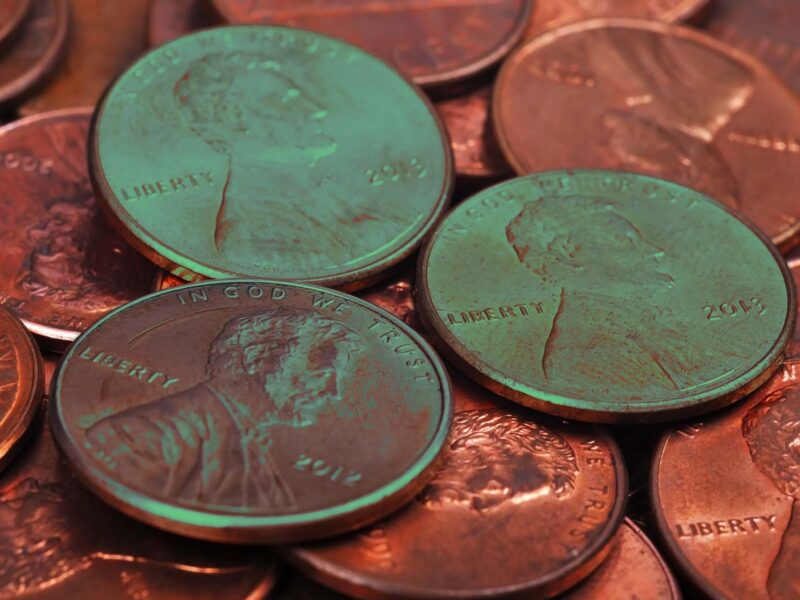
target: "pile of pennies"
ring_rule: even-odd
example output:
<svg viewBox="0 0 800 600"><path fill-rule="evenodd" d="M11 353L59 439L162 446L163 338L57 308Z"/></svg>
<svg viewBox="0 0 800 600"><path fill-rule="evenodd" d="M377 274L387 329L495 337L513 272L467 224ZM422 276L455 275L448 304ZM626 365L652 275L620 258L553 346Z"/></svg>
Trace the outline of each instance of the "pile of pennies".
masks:
<svg viewBox="0 0 800 600"><path fill-rule="evenodd" d="M780 0L0 0L0 594L0 598L165 599L512 598L789 600L800 598L800 336L796 333L800 230L800 1Z"/></svg>

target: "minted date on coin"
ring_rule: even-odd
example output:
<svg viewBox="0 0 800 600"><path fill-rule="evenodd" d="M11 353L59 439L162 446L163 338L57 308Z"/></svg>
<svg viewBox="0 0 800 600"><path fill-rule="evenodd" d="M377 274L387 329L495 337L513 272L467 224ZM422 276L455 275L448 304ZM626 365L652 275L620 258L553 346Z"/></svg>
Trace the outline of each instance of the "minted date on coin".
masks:
<svg viewBox="0 0 800 600"><path fill-rule="evenodd" d="M315 459L305 454L300 454L293 467L299 471L309 472L318 477L341 483L342 485L353 486L362 479L362 475L358 472L354 470L348 470L341 466L335 466L328 464L324 459Z"/></svg>
<svg viewBox="0 0 800 600"><path fill-rule="evenodd" d="M714 321L743 314L752 314L759 316L765 313L767 308L763 301L757 297L754 297L749 301L742 299L732 302L728 302L717 305L707 305L703 307L704 312L707 320Z"/></svg>
<svg viewBox="0 0 800 600"><path fill-rule="evenodd" d="M424 163L417 158L413 158L408 161L400 161L382 166L378 169L367 169L365 172L371 186L379 186L389 183L394 183L415 178L422 179L427 176L428 170Z"/></svg>
<svg viewBox="0 0 800 600"><path fill-rule="evenodd" d="M53 161L48 159L41 159L31 155L11 152L0 153L0 168L9 169L21 169L26 172L37 173L43 175L51 173L54 165Z"/></svg>

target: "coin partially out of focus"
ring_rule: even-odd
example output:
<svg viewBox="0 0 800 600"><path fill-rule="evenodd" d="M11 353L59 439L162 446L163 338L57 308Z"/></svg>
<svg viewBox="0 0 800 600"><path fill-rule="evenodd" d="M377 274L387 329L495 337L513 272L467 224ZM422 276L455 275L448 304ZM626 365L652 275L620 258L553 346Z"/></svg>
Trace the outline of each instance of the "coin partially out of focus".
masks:
<svg viewBox="0 0 800 600"><path fill-rule="evenodd" d="M162 600L248 600L265 597L275 585L275 564L263 553L253 553L252 549L217 545L184 539L143 525L126 517L100 502L79 483L57 451L49 429L42 419L37 419L24 451L0 477L0 598L14 598L104 600L119 598Z"/></svg>
<svg viewBox="0 0 800 600"><path fill-rule="evenodd" d="M787 361L771 380L745 401L724 412L681 427L666 435L654 460L651 493L658 524L668 548L680 567L705 593L714 598L765 600L787 600L800 597L800 457L800 362Z"/></svg>
<svg viewBox="0 0 800 600"><path fill-rule="evenodd" d="M0 129L0 206L4 216L0 224L0 235L4 241L3 259L0 263L0 303L11 310L24 321L29 330L44 340L54 349L62 349L93 322L113 308L152 291L156 282L157 268L131 248L105 221L96 203L87 172L86 151L91 109L72 109L50 112L16 121Z"/></svg>
<svg viewBox="0 0 800 600"><path fill-rule="evenodd" d="M152 0L149 11L148 24L148 40L150 46L158 46L193 32L217 24L205 0Z"/></svg>
<svg viewBox="0 0 800 600"><path fill-rule="evenodd" d="M6 48L0 54L0 106L18 101L44 80L53 71L63 54L67 37L69 18L69 0L33 0L28 16L21 25L21 30Z"/></svg>
<svg viewBox="0 0 800 600"><path fill-rule="evenodd" d="M351 45L315 33L276 27L246 26L215 28L178 39L147 54L118 79L99 107L90 150L92 176L113 223L128 240L156 263L188 280L239 275L308 282L354 290L384 276L385 271L411 254L448 205L453 180L451 155L439 122L427 100L390 67Z"/></svg>
<svg viewBox="0 0 800 600"><path fill-rule="evenodd" d="M32 5L33 0L0 0L0 47L12 37L18 33Z"/></svg>
<svg viewBox="0 0 800 600"><path fill-rule="evenodd" d="M126 0L122 2L109 2L105 0L71 0L72 16L69 40L63 63L49 81L19 108L20 114L27 115L55 109L94 106L102 93L116 75L144 50L146 42L145 35L147 7L150 0Z"/></svg>
<svg viewBox="0 0 800 600"><path fill-rule="evenodd" d="M765 237L705 195L673 183L639 175L587 170L551 172L512 179L478 194L455 207L431 235L418 263L418 312L447 355L472 378L513 400L562 417L609 422L656 422L702 414L731 403L763 383L779 365L796 320L795 289L785 263Z"/></svg>
<svg viewBox="0 0 800 600"><path fill-rule="evenodd" d="M531 4L530 0L505 0L454 2L446 0L405 0L401 2L369 2L344 0L211 0L219 12L229 23L283 25L297 27L336 37L362 48L391 64L417 84L429 88L448 88L477 75L499 62L519 40L530 19Z"/></svg>
<svg viewBox="0 0 800 600"><path fill-rule="evenodd" d="M42 359L38 349L20 321L0 306L0 469L5 468L13 457L28 430L41 403L43 392L43 376ZM3 496L0 492L0 503Z"/></svg>
<svg viewBox="0 0 800 600"><path fill-rule="evenodd" d="M796 175L800 166L800 98L773 73L756 59L695 30L651 21L627 19L600 19L562 27L528 42L506 61L497 79L493 100L494 122L501 148L517 174L572 168L605 168L640 173L672 180L705 193L742 213L785 251L800 241L800 203L795 202Z"/></svg>
<svg viewBox="0 0 800 600"><path fill-rule="evenodd" d="M710 34L737 48L754 55L770 67L795 90L800 92L800 14L800 4L795 0L714 0L711 17L706 27ZM795 132L793 152L800 153L800 134Z"/></svg>
<svg viewBox="0 0 800 600"><path fill-rule="evenodd" d="M424 340L393 316L355 297L317 287L259 281L226 280L172 288L125 305L91 327L66 353L51 392L52 420L57 443L92 490L124 512L156 526L193 537L229 542L285 543L328 536L361 527L400 508L429 482L453 417L448 379L440 360Z"/></svg>

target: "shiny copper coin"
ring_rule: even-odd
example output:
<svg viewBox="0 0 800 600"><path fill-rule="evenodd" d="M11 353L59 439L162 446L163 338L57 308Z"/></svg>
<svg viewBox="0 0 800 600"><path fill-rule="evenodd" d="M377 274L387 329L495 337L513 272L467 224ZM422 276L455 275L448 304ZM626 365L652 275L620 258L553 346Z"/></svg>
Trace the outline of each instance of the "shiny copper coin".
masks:
<svg viewBox="0 0 800 600"><path fill-rule="evenodd" d="M219 13L230 23L287 25L318 32L345 40L368 51L385 60L419 85L430 87L447 86L480 73L500 61L520 38L529 20L532 4L527 0L407 0L403 2L376 0L212 0Z"/></svg>
<svg viewBox="0 0 800 600"><path fill-rule="evenodd" d="M16 101L28 93L48 76L60 59L66 42L69 19L69 0L33 0L33 4L19 34L0 56L0 105Z"/></svg>
<svg viewBox="0 0 800 600"><path fill-rule="evenodd" d="M286 556L304 572L338 591L361 598L392 597L415 598L481 598L498 596L551 597L584 579L606 556L623 515L626 492L626 476L620 453L612 439L598 427L567 424L510 404L452 371L456 411L442 466L433 481L409 505L378 524L346 536L289 549Z"/></svg>
<svg viewBox="0 0 800 600"><path fill-rule="evenodd" d="M0 306L0 468L4 468L11 459L23 437L29 428L41 402L43 391L43 378L42 359L38 349L20 321Z"/></svg>
<svg viewBox="0 0 800 600"><path fill-rule="evenodd" d="M535 4L533 14L525 35L526 38L534 37L545 31L583 20L606 17L629 17L671 22L686 20L697 14L708 4L710 0L537 0Z"/></svg>
<svg viewBox="0 0 800 600"><path fill-rule="evenodd" d="M641 173L672 180L705 193L742 213L785 251L796 244L800 226L800 204L794 201L800 153L793 150L800 135L800 98L762 64L751 57L692 29L643 20L603 19L571 25L549 32L526 44L505 63L496 83L493 108L499 143L517 173L566 168L606 168Z"/></svg>
<svg viewBox="0 0 800 600"><path fill-rule="evenodd" d="M24 451L0 477L0 599L12 598L104 600L119 598L158 600L251 600L264 597L276 584L275 564L263 554L248 549L191 541L150 528L128 518L99 501L79 483L57 451L49 430L38 418Z"/></svg>
<svg viewBox="0 0 800 600"><path fill-rule="evenodd" d="M455 163L456 173L461 176L474 177L499 178L512 172L497 144L493 128L489 120L489 106L491 94L491 87L485 87L465 95L437 102L436 107L449 135Z"/></svg>
<svg viewBox="0 0 800 600"><path fill-rule="evenodd" d="M787 361L771 380L745 401L726 411L675 430L665 436L654 461L651 493L658 525L670 551L680 566L705 593L714 598L762 600L787 600L800 597L800 459L800 362Z"/></svg>
<svg viewBox="0 0 800 600"><path fill-rule="evenodd" d="M800 4L794 0L714 0L712 15L707 27L710 34L741 50L752 54L770 67L794 89L800 93L800 12ZM794 138L795 152L800 153L800 134Z"/></svg>
<svg viewBox="0 0 800 600"><path fill-rule="evenodd" d="M172 288L127 304L95 324L73 344L58 371L51 398L53 427L59 445L90 488L117 508L148 523L189 536L231 542L288 542L323 537L357 528L397 510L427 484L445 441L452 413L449 384L440 360L420 337L393 316L355 297L321 288L256 280L226 280Z"/></svg>
<svg viewBox="0 0 800 600"><path fill-rule="evenodd" d="M0 44L5 43L8 38L17 33L32 4L32 0L0 0Z"/></svg>
<svg viewBox="0 0 800 600"><path fill-rule="evenodd" d="M0 303L13 311L24 321L29 330L61 348L109 310L154 290L157 269L123 241L105 221L97 205L89 180L86 163L86 150L91 109L75 109L45 113L14 122L0 129L0 189L5 191L0 197L0 205L4 216L0 224L0 235L5 242L0 269Z"/></svg>
<svg viewBox="0 0 800 600"><path fill-rule="evenodd" d="M148 38L150 46L158 46L195 31L215 24L215 19L208 11L207 2L203 0L152 0L148 20Z"/></svg>
<svg viewBox="0 0 800 600"><path fill-rule="evenodd" d="M144 50L146 42L146 17L149 0L126 0L122 2L109 2L105 0L71 0L72 14L71 30L63 64L47 83L19 108L20 114L27 115L62 108L94 106L102 93L116 75Z"/></svg>

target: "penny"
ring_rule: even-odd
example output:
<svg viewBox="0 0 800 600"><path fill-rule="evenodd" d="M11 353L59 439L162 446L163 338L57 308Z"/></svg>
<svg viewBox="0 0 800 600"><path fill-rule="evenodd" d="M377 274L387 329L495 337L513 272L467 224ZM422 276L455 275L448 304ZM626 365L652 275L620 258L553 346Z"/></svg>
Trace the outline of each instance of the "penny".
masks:
<svg viewBox="0 0 800 600"><path fill-rule="evenodd" d="M708 0L537 0L525 37L530 38L561 26L589 19L608 17L631 17L669 22L684 21L698 14L710 2Z"/></svg>
<svg viewBox="0 0 800 600"><path fill-rule="evenodd" d="M773 600L795 598L800 594L800 572L796 569L800 555L800 452L800 363L788 360L771 380L745 401L720 414L676 428L663 438L654 461L651 493L658 525L668 549L681 569L711 598L746 598L756 600Z"/></svg>
<svg viewBox="0 0 800 600"><path fill-rule="evenodd" d="M44 600L68 598L103 600L110 598L134 598L158 600L213 600L262 598L274 587L276 580L275 565L271 559L257 559L251 549L191 541L147 527L126 517L99 501L79 483L57 451L49 430L38 418L26 449L0 477L0 598L30 597Z"/></svg>
<svg viewBox="0 0 800 600"><path fill-rule="evenodd" d="M789 359L800 359L800 328L795 328L792 339L790 341L786 349L786 357ZM800 288L800 256L796 256L793 258L788 258L788 265L796 288ZM798 309L798 314L800 317L800 306Z"/></svg>
<svg viewBox="0 0 800 600"><path fill-rule="evenodd" d="M22 25L23 29L10 45L0 56L0 106L18 101L44 80L53 70L61 57L66 42L69 17L69 4L67 0L33 0L30 13Z"/></svg>
<svg viewBox="0 0 800 600"><path fill-rule="evenodd" d="M61 359L61 355L51 352L42 351L44 378L44 386L43 388L45 397L49 397L49 392L53 377Z"/></svg>
<svg viewBox="0 0 800 600"><path fill-rule="evenodd" d="M785 251L797 243L800 232L800 207L792 199L800 160L800 98L762 64L751 57L692 29L643 20L605 19L572 25L547 33L525 45L506 62L498 77L493 103L494 121L501 148L517 174L567 168L605 168L640 173L671 180L705 193L742 213Z"/></svg>
<svg viewBox="0 0 800 600"><path fill-rule="evenodd" d="M794 328L796 316L795 290L787 267L768 240L709 197L679 185L640 175L590 170L553 172L522 177L491 187L455 207L432 234L419 258L417 299L420 316L447 355L472 378L513 400L562 417L609 422L652 422L698 415L731 403L757 387L776 369Z"/></svg>
<svg viewBox="0 0 800 600"><path fill-rule="evenodd" d="M0 225L0 235L4 241L3 259L0 263L0 303L20 317L31 332L49 341L51 347L62 348L93 322L113 308L153 290L157 269L123 241L105 221L98 207L89 181L86 163L86 151L91 109L71 109L45 113L14 122L0 129L0 188L6 191L0 198L0 204L4 217Z"/></svg>
<svg viewBox="0 0 800 600"><path fill-rule="evenodd" d="M32 4L32 0L0 0L0 44L5 43L9 38L18 32Z"/></svg>
<svg viewBox="0 0 800 600"><path fill-rule="evenodd" d="M582 583L564 595L563 600L604 600L608 598L623 598L661 600L679 600L681 596L678 586L668 567L652 543L642 531L632 520L626 518L615 538L609 555L598 569Z"/></svg>
<svg viewBox="0 0 800 600"><path fill-rule="evenodd" d="M491 94L491 87L484 87L476 91L462 96L436 102L437 110L448 132L454 158L456 172L459 176L493 178L498 178L511 173L511 169L499 148L489 118L489 105Z"/></svg>
<svg viewBox="0 0 800 600"><path fill-rule="evenodd" d="M446 87L475 76L499 62L520 39L531 13L531 2L524 0L407 0L401 3L371 0L212 0L219 13L230 23L255 23L293 26L340 38L368 51L389 63L419 85L429 88Z"/></svg>
<svg viewBox="0 0 800 600"><path fill-rule="evenodd" d="M626 478L621 456L612 438L596 426L565 423L510 404L454 372L452 376L455 414L442 465L432 482L408 506L375 525L350 535L287 549L286 558L310 576L340 592L362 598L486 598L492 596L551 597L585 578L606 556L623 517L626 492Z"/></svg>
<svg viewBox="0 0 800 600"><path fill-rule="evenodd" d="M16 453L41 403L43 388L42 359L38 350L22 324L11 313L0 307L0 469L5 468Z"/></svg>
<svg viewBox="0 0 800 600"><path fill-rule="evenodd" d="M200 29L215 25L215 20L207 10L206 2L202 0L153 0L150 7L148 26L148 37L150 46L158 46Z"/></svg>
<svg viewBox="0 0 800 600"><path fill-rule="evenodd" d="M115 83L99 107L90 150L93 178L113 222L124 236L154 262L187 280L242 275L309 282L352 290L381 278L383 272L411 254L445 209L452 186L452 159L438 118L422 95L385 64L349 44L310 32L273 27L245 26L210 29L179 39L146 54Z"/></svg>
<svg viewBox="0 0 800 600"><path fill-rule="evenodd" d="M21 115L29 115L55 109L94 106L107 86L116 75L144 50L146 42L145 33L148 0L127 0L121 3L102 0L71 0L72 18L69 42L63 64L47 83L19 108Z"/></svg>
<svg viewBox="0 0 800 600"><path fill-rule="evenodd" d="M800 91L800 34L796 25L800 20L800 4L791 0L715 0L711 18L706 28L710 34L733 46L753 55L770 67L796 91ZM796 145L800 146L800 135L794 138Z"/></svg>
<svg viewBox="0 0 800 600"><path fill-rule="evenodd" d="M387 313L357 298L322 288L257 280L231 280L171 288L130 303L97 322L67 351L53 385L51 418L58 444L90 488L121 511L156 526L188 536L228 542L284 543L328 536L357 528L391 513L411 499L433 475L434 462L444 445L452 414L449 381L439 358L417 334Z"/></svg>

